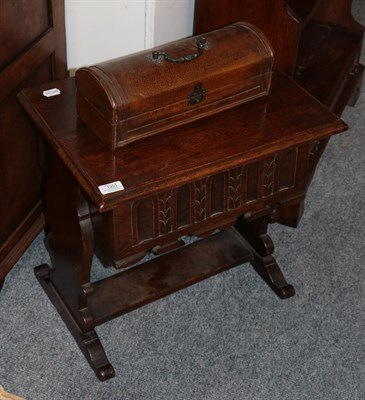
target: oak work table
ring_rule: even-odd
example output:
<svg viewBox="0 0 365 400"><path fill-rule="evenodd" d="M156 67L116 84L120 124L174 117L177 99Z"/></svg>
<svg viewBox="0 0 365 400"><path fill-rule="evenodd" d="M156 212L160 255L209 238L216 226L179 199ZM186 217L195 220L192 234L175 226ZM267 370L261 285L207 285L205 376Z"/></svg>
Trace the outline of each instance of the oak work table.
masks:
<svg viewBox="0 0 365 400"><path fill-rule="evenodd" d="M343 122L283 74L274 72L270 95L235 108L127 145L114 151L110 150L78 120L75 103L75 87L73 78L22 91L18 98L46 141L47 182L46 197L48 223L47 244L52 256L53 266L41 265L34 270L44 289L58 310L99 379L103 381L115 375L94 328L98 325L148 303L234 266L249 262L280 298L287 298L295 294L294 287L287 283L272 254L275 247L267 234L268 223L277 222L296 227L302 214L304 197L318 161L329 137L348 128ZM98 253L105 264L122 269L119 273L96 282L91 282L90 275L94 251ZM98 186L120 181L125 189L103 195ZM48 98L43 96L42 91L55 87L61 91L60 95ZM150 260L127 269L150 251L157 255ZM202 239L185 246L184 238L190 234Z"/></svg>

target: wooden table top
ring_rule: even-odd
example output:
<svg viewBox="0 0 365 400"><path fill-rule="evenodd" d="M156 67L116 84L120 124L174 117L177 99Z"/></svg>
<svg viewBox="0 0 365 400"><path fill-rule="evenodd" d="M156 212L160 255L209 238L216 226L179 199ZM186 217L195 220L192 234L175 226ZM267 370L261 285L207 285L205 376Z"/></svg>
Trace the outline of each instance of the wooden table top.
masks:
<svg viewBox="0 0 365 400"><path fill-rule="evenodd" d="M100 212L114 208L121 201L186 183L202 176L208 176L255 160L284 149L327 137L347 129L346 124L333 114L290 79L279 72L274 72L270 95L215 115L159 134L125 146L113 151L101 142L77 117L74 79L70 78L23 90L18 96L19 101L40 130L43 135L68 167L83 189L90 197ZM125 190L103 196L97 186L120 180ZM48 98L42 95L43 91L54 87L60 89L61 95Z"/></svg>

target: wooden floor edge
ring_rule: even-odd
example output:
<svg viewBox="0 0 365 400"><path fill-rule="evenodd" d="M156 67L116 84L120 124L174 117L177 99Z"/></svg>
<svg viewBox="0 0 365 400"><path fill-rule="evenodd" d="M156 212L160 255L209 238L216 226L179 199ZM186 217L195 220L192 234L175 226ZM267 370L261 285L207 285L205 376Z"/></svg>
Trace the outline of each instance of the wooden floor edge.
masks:
<svg viewBox="0 0 365 400"><path fill-rule="evenodd" d="M24 398L11 394L5 391L5 390L0 384L0 400L25 400Z"/></svg>

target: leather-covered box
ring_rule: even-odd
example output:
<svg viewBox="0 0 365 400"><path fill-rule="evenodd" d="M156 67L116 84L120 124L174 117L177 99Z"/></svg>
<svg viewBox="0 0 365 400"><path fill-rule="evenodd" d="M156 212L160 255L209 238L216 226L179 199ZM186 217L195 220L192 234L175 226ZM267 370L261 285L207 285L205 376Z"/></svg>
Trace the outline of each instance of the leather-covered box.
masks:
<svg viewBox="0 0 365 400"><path fill-rule="evenodd" d="M78 116L102 141L113 149L173 127L193 121L233 107L269 93L273 61L272 49L266 38L257 28L250 24L239 22L205 34L180 40L172 43L77 70L76 75Z"/></svg>

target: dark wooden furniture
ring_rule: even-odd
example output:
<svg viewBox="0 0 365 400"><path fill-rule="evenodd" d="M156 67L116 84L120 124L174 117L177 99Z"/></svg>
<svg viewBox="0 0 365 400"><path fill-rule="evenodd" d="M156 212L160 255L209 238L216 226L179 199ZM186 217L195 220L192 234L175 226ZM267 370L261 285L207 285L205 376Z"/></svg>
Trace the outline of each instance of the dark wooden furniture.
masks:
<svg viewBox="0 0 365 400"><path fill-rule="evenodd" d="M66 61L63 0L13 0L0 2L0 165L0 289L7 274L31 242L44 226L44 220L42 202L42 174L38 161L39 142L28 119L16 101L16 95L20 89L55 79L66 77Z"/></svg>
<svg viewBox="0 0 365 400"><path fill-rule="evenodd" d="M43 265L36 268L36 274L43 287L58 310L99 379L104 380L115 375L95 331L95 326L228 268L250 261L256 270L280 298L287 298L295 294L294 287L287 283L272 254L275 247L267 233L268 224L274 222L292 223L293 215L295 219L322 151L321 142L327 138L346 129L343 122L283 74L275 72L270 95L199 121L129 144L114 151L104 144L77 118L74 81L70 79L52 83L51 87L57 87L62 94L48 99L41 94L49 85L24 90L18 98L47 141L47 169L48 173L46 197L49 223L48 244L53 260L53 268ZM95 249L106 263L118 268L130 266L151 250L158 257L97 282L90 282L90 272ZM115 181L122 181L124 190L102 195L98 186ZM187 235L197 235L205 238L188 246L182 239Z"/></svg>
<svg viewBox="0 0 365 400"><path fill-rule="evenodd" d="M354 105L361 84L364 68L359 62L359 58L363 36L364 28L355 22L351 14L351 0L216 0L195 0L195 14L194 31L196 35L238 21L247 21L259 27L268 38L274 49L276 67L290 75L313 95L340 116L346 104Z"/></svg>

